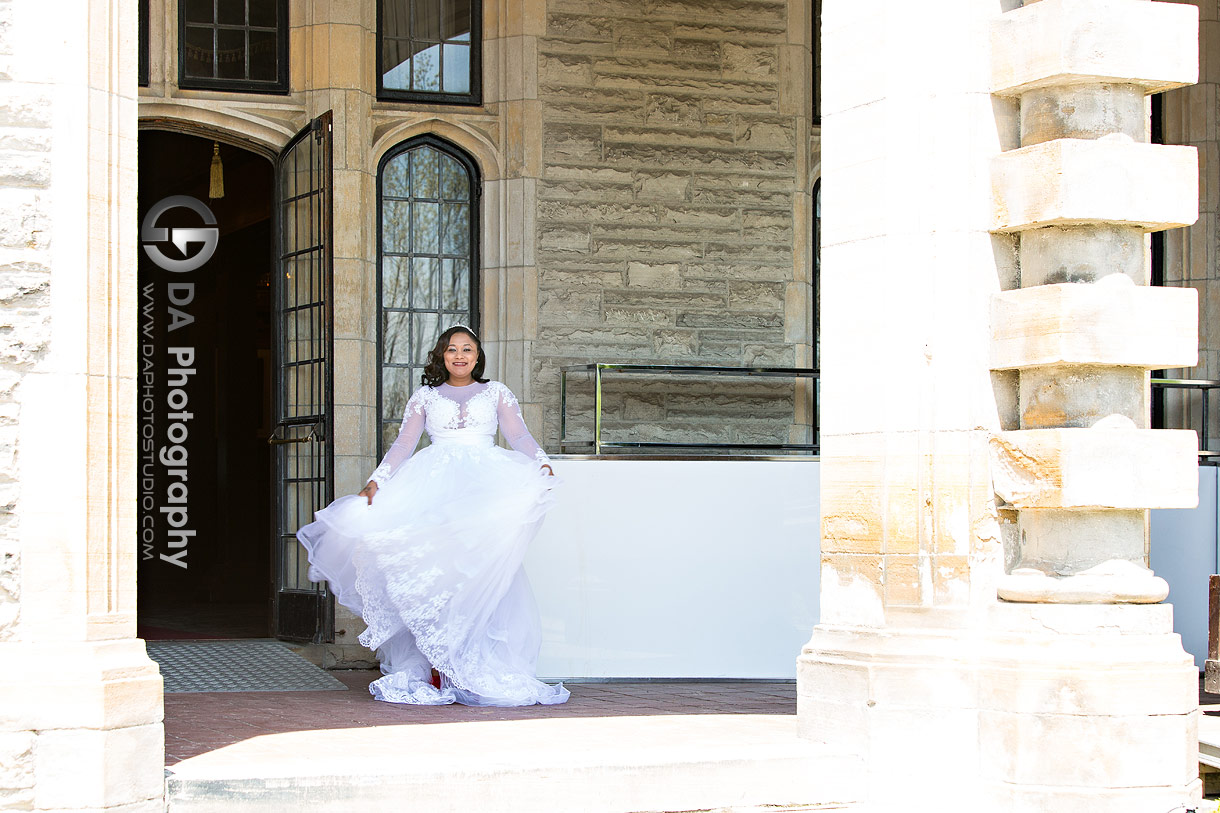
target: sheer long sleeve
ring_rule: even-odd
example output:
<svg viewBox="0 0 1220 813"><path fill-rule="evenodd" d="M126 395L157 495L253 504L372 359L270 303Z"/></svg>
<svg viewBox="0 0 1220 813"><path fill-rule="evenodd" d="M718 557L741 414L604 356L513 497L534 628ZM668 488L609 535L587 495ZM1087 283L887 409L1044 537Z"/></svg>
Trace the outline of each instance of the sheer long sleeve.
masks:
<svg viewBox="0 0 1220 813"><path fill-rule="evenodd" d="M419 442L425 427L426 416L423 401L423 388L414 393L407 404L399 433L380 463L369 478L370 482L376 482L379 487L392 476L401 464L411 457Z"/></svg>
<svg viewBox="0 0 1220 813"><path fill-rule="evenodd" d="M511 391L505 386L501 386L497 406L497 414L500 431L513 449L533 458L541 464L549 462L549 458L530 433L525 423L517 400Z"/></svg>

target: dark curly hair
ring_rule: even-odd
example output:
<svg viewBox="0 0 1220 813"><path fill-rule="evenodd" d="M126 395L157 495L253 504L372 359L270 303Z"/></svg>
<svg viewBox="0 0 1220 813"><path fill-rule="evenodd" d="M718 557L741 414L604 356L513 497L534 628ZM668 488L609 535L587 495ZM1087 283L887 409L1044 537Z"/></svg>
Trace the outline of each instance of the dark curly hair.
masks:
<svg viewBox="0 0 1220 813"><path fill-rule="evenodd" d="M487 379L482 377L486 362L486 358L481 341L471 328L461 325L454 325L443 332L435 345L429 353L427 362L421 377L421 383L426 386L436 387L447 381L449 374L444 362L444 354L453 336L459 333L464 333L472 337L478 350L477 359L472 372L472 379L479 383L486 383Z"/></svg>

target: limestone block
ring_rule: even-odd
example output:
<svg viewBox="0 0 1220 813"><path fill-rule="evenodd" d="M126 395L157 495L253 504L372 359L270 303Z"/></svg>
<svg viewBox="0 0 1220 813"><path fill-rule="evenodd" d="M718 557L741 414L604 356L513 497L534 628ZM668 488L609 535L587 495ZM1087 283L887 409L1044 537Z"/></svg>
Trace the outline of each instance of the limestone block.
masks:
<svg viewBox="0 0 1220 813"><path fill-rule="evenodd" d="M1016 785L999 780L984 784L983 795L977 802L981 809L1002 810L1008 813L1045 813L1052 810L1058 813L1145 813L1164 810L1202 811L1202 788L1199 780L1171 786L1108 789L1088 788L1048 788L1037 786Z"/></svg>
<svg viewBox="0 0 1220 813"><path fill-rule="evenodd" d="M994 628L1008 640L1016 636L1043 636L1036 650L1051 665L1060 656L1045 645L1047 640L1068 642L1072 656L1066 662L1078 669L1087 654L1099 652L1093 659L1100 663L1117 663L1142 668L1153 660L1175 666L1186 666L1193 661L1181 648L1180 640L1173 633L1173 606L1168 604L1146 605L1094 605L1090 606L1040 605L1017 605L1000 603L993 606L991 613ZM1029 653L1019 652L1008 662L1008 666L1043 666L1032 663ZM1123 641L1135 638L1142 639L1138 647ZM1090 640L1092 645L1086 648L1081 646L1083 640Z"/></svg>
<svg viewBox="0 0 1220 813"><path fill-rule="evenodd" d="M1137 428L1149 428L1149 389L1146 384L1148 375L1144 368L1085 364L1055 365L1023 368L1019 373L1019 425L1006 428L1033 429L1074 427L1087 428L1117 415L1130 419Z"/></svg>
<svg viewBox="0 0 1220 813"><path fill-rule="evenodd" d="M997 581L997 596L1004 601L1030 603L1093 604L1125 603L1138 604L1153 604L1161 602L1168 596L1169 588L1167 582L1142 565L1125 559L1112 559L1089 568L1064 575L1049 573L1038 567L1019 567Z"/></svg>
<svg viewBox="0 0 1220 813"><path fill-rule="evenodd" d="M1039 87L1106 82L1122 82L1142 86L1148 94L1195 83L1198 79L1198 8L1188 4L1126 0L1043 0L1003 14L992 26L992 93L1014 95Z"/></svg>
<svg viewBox="0 0 1220 813"><path fill-rule="evenodd" d="M1197 150L1193 147L1134 143L1118 135L1094 139L1057 139L1003 153L992 159L992 177L995 208L994 231L1017 232L1047 226L1099 223L1126 224L1153 231L1193 224L1198 216L1198 179Z"/></svg>
<svg viewBox="0 0 1220 813"><path fill-rule="evenodd" d="M1204 681L1204 688L1206 692L1213 693L1220 692L1220 661L1208 658L1205 662Z"/></svg>
<svg viewBox="0 0 1220 813"><path fill-rule="evenodd" d="M991 369L1000 370L1062 364L1084 364L1158 368L1189 367L1197 363L1198 294L1196 289L1135 286L1126 275L1112 275L1095 284L1054 284L1001 292L993 295L991 311Z"/></svg>
<svg viewBox="0 0 1220 813"><path fill-rule="evenodd" d="M7 544L0 551L0 641L11 634L19 617L20 609L20 556L16 550L9 549ZM0 499L4 499L4 495L0 493Z"/></svg>
<svg viewBox="0 0 1220 813"><path fill-rule="evenodd" d="M25 809L21 805L32 806L34 795L34 768L35 736L34 732L21 731L0 733L0 806L15 809Z"/></svg>
<svg viewBox="0 0 1220 813"><path fill-rule="evenodd" d="M0 730L20 730L73 729L80 727L99 729L117 729L161 721L163 712L162 681L157 664L147 658L143 641L136 638L90 642L47 641L43 642L6 642L0 645L0 659L7 667L0 672L0 694L6 701L0 708ZM59 660L73 664L72 668L47 674L44 665Z"/></svg>
<svg viewBox="0 0 1220 813"><path fill-rule="evenodd" d="M1103 422L1089 429L1073 428L1022 430L998 433L990 440L995 492L1016 508L1117 508L1132 509L1155 508L1194 508L1198 501L1197 438L1191 430L1139 430L1124 420L1117 429Z"/></svg>
<svg viewBox="0 0 1220 813"><path fill-rule="evenodd" d="M163 790L163 729L160 723L149 725L109 730L67 729L40 732L35 751L36 809L107 808L161 798Z"/></svg>
<svg viewBox="0 0 1220 813"><path fill-rule="evenodd" d="M1052 650L1056 657L1067 656L1059 663L1012 663L1011 668L991 670L978 686L983 709L1025 714L1042 713L1109 716L1125 714L1167 715L1189 713L1198 706L1198 675L1184 659L1175 667L1159 663L1115 663L1103 661L1092 636L1070 636ZM1146 642L1138 639L1120 643L1145 657L1158 655ZM1106 653L1116 656L1119 643L1111 638ZM1149 639L1157 642L1173 637L1166 635ZM1148 606L1144 605L1086 605L1091 606Z"/></svg>
<svg viewBox="0 0 1220 813"><path fill-rule="evenodd" d="M1030 509L1019 512L1020 560L1013 564L1013 570L1028 569L1061 576L1080 573L1113 560L1122 560L1145 570L1147 512L1141 509L1101 510Z"/></svg>
<svg viewBox="0 0 1220 813"><path fill-rule="evenodd" d="M798 682L798 732L801 737L817 742L832 743L850 753L863 753L867 750L868 736L867 707L862 699L870 697L870 670L862 664L836 662L818 659L806 650L797 660Z"/></svg>
<svg viewBox="0 0 1220 813"><path fill-rule="evenodd" d="M981 711L981 769L986 777L1024 785L1108 788L1164 786L1186 787L1197 768L1197 734L1191 722L1197 710L1183 715L1093 715L1041 713L1027 714L1002 711ZM1056 742L1062 747L1049 747Z"/></svg>
<svg viewBox="0 0 1220 813"><path fill-rule="evenodd" d="M1038 88L1024 93L1020 98L1021 146L1027 146L1058 138L1076 138L1093 139L1119 133L1137 142L1148 142L1143 88L1126 84L1088 84L1068 87Z"/></svg>
<svg viewBox="0 0 1220 813"><path fill-rule="evenodd" d="M1150 280L1147 244L1151 240L1140 228L1129 225L1091 225L1070 227L1054 226L1026 231L1008 238L1019 242L1019 279L1016 284L1001 284L1003 290L1040 285L1066 283L1092 283L1114 274L1124 274L1137 284L1148 285Z"/></svg>

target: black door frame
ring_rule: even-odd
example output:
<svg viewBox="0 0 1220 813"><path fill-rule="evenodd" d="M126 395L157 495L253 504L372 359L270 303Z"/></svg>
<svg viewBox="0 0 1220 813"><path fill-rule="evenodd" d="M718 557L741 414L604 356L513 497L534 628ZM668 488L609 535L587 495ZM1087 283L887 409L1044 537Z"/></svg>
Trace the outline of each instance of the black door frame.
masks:
<svg viewBox="0 0 1220 813"><path fill-rule="evenodd" d="M333 405L333 204L332 111L328 111L314 119L287 144L275 161L275 271L273 278L273 434L268 440L273 457L272 506L273 573L273 622L276 638L317 643L333 641L334 597L323 583L311 583L307 588L287 578L288 550L295 542L295 531L334 498ZM313 413L290 415L285 399L285 366L295 363L285 359L285 332L286 260L316 253L319 268L311 275L308 306L320 311L316 324L310 316L311 362L321 360L322 381L311 384ZM285 240L302 238L297 229L285 228L285 207L314 195L319 199L318 213L309 222L310 245L285 245ZM301 148L307 149L309 189L286 198L284 188L285 161ZM295 458L298 469L290 479L286 467L289 450L308 450L309 470L306 477L299 477L300 455ZM288 486L309 486L306 510L301 510L300 494L294 490L292 516L288 519ZM295 557L305 554L297 547ZM317 329L324 334L315 339Z"/></svg>

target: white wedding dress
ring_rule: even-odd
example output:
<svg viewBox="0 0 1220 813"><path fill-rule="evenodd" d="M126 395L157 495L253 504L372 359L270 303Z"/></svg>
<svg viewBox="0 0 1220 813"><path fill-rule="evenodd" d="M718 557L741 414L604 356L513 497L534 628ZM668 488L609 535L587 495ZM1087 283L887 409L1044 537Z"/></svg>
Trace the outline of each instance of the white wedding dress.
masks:
<svg viewBox="0 0 1220 813"><path fill-rule="evenodd" d="M527 549L551 503L556 480L540 468L548 459L527 430L515 397L504 384L494 381L463 386L422 387L409 399L399 435L371 477L380 486L370 506L360 495L344 496L316 514L316 520L296 533L309 555L311 579L328 581L339 602L362 616L368 626L358 640L377 652L384 676L369 685L374 698L390 702L430 705L454 703L494 706L564 703L570 694L562 685L549 686L535 679L535 665L541 637L536 605L521 565ZM494 445L497 425L515 452ZM425 428L432 445L412 454ZM439 690L430 681L433 666L442 676Z"/></svg>

